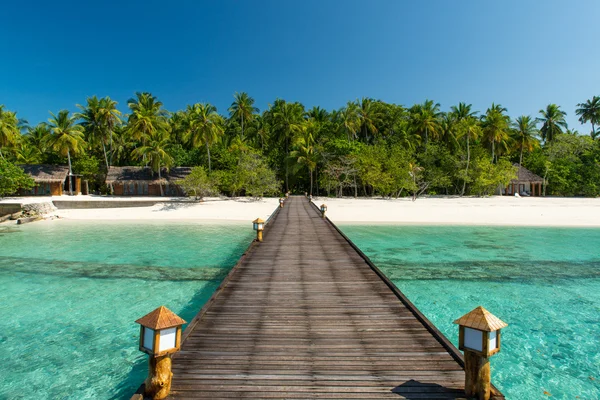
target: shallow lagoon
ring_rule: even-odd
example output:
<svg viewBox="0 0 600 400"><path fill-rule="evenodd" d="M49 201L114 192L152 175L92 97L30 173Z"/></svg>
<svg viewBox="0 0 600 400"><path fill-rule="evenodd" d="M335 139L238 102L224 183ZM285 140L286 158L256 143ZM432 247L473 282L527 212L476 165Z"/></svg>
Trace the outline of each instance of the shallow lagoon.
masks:
<svg viewBox="0 0 600 400"><path fill-rule="evenodd" d="M137 350L138 327L133 321L163 303L189 321L209 297L252 239L253 233L248 224L206 225L177 222L138 222L134 223L55 221L15 227L0 226L0 313L0 345L8 357L0 386L0 398L15 399L69 399L128 398L146 376L146 356ZM343 229L440 329L456 344L457 328L451 321L481 304L510 324L503 334L503 351L492 359L494 381L510 399L575 399L600 399L600 317L600 229L588 229L383 226L343 225Z"/></svg>
<svg viewBox="0 0 600 400"><path fill-rule="evenodd" d="M600 399L600 229L421 226L393 226L341 225L342 229L452 342L457 345L457 326L451 322L480 304L508 323L509 327L503 331L503 351L492 358L493 381L510 400L549 399Z"/></svg>
<svg viewBox="0 0 600 400"><path fill-rule="evenodd" d="M129 398L147 374L146 357L136 349L140 327L133 321L163 304L189 321L211 295L251 241L253 232L248 224L206 225L180 223L114 223L66 221L54 221L0 229L0 316L0 346L4 353L4 366L0 388L0 399L76 399Z"/></svg>

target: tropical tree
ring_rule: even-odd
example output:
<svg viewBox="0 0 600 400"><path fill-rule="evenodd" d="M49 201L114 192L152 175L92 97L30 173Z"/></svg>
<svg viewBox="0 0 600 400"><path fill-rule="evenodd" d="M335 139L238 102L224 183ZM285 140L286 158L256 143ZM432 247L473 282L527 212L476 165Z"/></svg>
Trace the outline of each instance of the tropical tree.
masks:
<svg viewBox="0 0 600 400"><path fill-rule="evenodd" d="M47 123L43 122L35 126L31 127L31 126L27 127L24 137L25 141L32 147L38 149L42 154L45 150L44 145L46 136L51 135L50 129Z"/></svg>
<svg viewBox="0 0 600 400"><path fill-rule="evenodd" d="M563 133L563 128L567 130L567 123L565 119L566 112L560 110L560 106L553 104L549 104L546 108L539 111L541 117L536 119L536 122L541 122L542 124L540 131L542 139L546 142L551 142L556 135Z"/></svg>
<svg viewBox="0 0 600 400"><path fill-rule="evenodd" d="M463 185L461 192L461 197L465 193L469 170L470 162L470 140L477 140L482 134L482 130L478 120L474 116L468 113L461 118L457 124L457 138L462 138L463 136L466 140L466 144L467 158L466 166L464 174Z"/></svg>
<svg viewBox="0 0 600 400"><path fill-rule="evenodd" d="M169 134L166 130L159 130L147 136L145 142L143 144L132 151L132 156L138 159L146 160L154 173L158 173L158 174L161 197L163 194L161 170L163 166L168 169L173 163L173 159L166 149L171 145Z"/></svg>
<svg viewBox="0 0 600 400"><path fill-rule="evenodd" d="M16 112L12 112L4 109L4 105L0 105L0 158L4 158L4 155L2 153L2 148L7 146L14 145L18 142L20 135L19 119L16 116Z"/></svg>
<svg viewBox="0 0 600 400"><path fill-rule="evenodd" d="M211 162L210 147L216 143L224 133L224 122L222 117L218 114L216 109L213 105L199 103L187 107L185 119L183 123L184 135L184 140L193 146L198 147L205 144L208 160L208 172L211 173Z"/></svg>
<svg viewBox="0 0 600 400"><path fill-rule="evenodd" d="M66 156L68 161L69 171L69 193L72 194L73 185L72 178L72 172L71 155L75 155L83 152L85 143L83 129L81 125L77 123L77 118L74 116L69 116L69 110L62 110L57 114L50 113L52 117L49 120L50 135L46 136L45 145L49 148L57 152L62 156Z"/></svg>
<svg viewBox="0 0 600 400"><path fill-rule="evenodd" d="M492 163L497 159L496 151L497 147L506 147L509 137L510 117L504 114L507 110L499 104L495 104L493 103L491 107L486 110L486 114L482 117L483 139L490 144L492 155Z"/></svg>
<svg viewBox="0 0 600 400"><path fill-rule="evenodd" d="M539 145L539 143L536 137L539 132L537 129L535 121L529 116L520 116L512 123L514 140L520 152L519 161L519 168L522 164L524 150L530 152Z"/></svg>
<svg viewBox="0 0 600 400"><path fill-rule="evenodd" d="M245 92L240 93L236 92L234 95L234 101L228 110L232 119L240 120L241 130L241 137L244 138L244 128L245 122L248 123L252 121L257 113L259 113L259 109L254 106L255 100L251 97Z"/></svg>
<svg viewBox="0 0 600 400"><path fill-rule="evenodd" d="M600 97L594 95L591 100L587 100L585 103L581 103L577 104L576 114L580 116L579 120L582 124L587 122L591 122L592 128L591 137L594 139L598 136L595 130L595 126L600 122Z"/></svg>
<svg viewBox="0 0 600 400"><path fill-rule="evenodd" d="M274 128L279 135L280 140L284 141L285 147L285 157L287 158L289 154L289 145L291 140L295 133L299 132L304 121L303 116L304 111L302 105L298 103L290 103L283 101L279 101L274 105L273 110ZM289 163L285 159L285 180L286 192L289 191Z"/></svg>
<svg viewBox="0 0 600 400"><path fill-rule="evenodd" d="M359 103L358 99L356 111L361 132L368 143L370 135L368 134L374 135L378 133L377 123L379 123L382 117L382 113L379 107L379 102L376 101L370 98L362 98Z"/></svg>
<svg viewBox="0 0 600 400"><path fill-rule="evenodd" d="M304 166L308 169L310 177L310 196L313 192L313 172L317 166L315 150L315 145L314 134L317 128L317 124L315 120L311 119L302 124L300 128L300 134L295 138L294 145L294 150L290 153L290 157L295 160L299 166Z"/></svg>
<svg viewBox="0 0 600 400"><path fill-rule="evenodd" d="M354 140L358 131L360 128L361 121L358 112L358 105L354 102L348 102L346 106L338 113L338 117L340 121L340 125L341 129L345 132L349 141Z"/></svg>
<svg viewBox="0 0 600 400"><path fill-rule="evenodd" d="M158 101L156 97L146 92L137 92L135 98L128 99L128 106L131 111L127 124L127 131L130 138L143 143L153 135L156 137L164 137L164 132L169 132L170 128L168 121L168 117L169 113L163 107L162 102Z"/></svg>
<svg viewBox="0 0 600 400"><path fill-rule="evenodd" d="M102 146L107 172L110 167L110 164L105 145L110 144L111 156L112 159L112 142L114 131L121 122L121 113L116 107L117 103L108 97L100 99L94 96L87 99L87 106L76 105L82 111L74 115L83 121L81 123L84 129L88 143L93 144L100 143Z"/></svg>
<svg viewBox="0 0 600 400"><path fill-rule="evenodd" d="M0 158L0 199L4 196L14 194L20 189L32 189L35 185L34 180L19 167L7 161L3 158Z"/></svg>
<svg viewBox="0 0 600 400"><path fill-rule="evenodd" d="M409 123L412 130L424 138L424 144L426 145L430 136L435 139L440 136L441 132L440 118L441 116L439 109L441 104L435 103L431 100L427 100L421 104L417 104L410 108L410 118Z"/></svg>

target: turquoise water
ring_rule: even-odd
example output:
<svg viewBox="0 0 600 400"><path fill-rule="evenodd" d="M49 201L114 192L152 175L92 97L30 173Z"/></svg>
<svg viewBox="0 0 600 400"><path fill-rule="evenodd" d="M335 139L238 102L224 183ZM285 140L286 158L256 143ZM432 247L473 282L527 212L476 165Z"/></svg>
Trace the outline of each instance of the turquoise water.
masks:
<svg viewBox="0 0 600 400"><path fill-rule="evenodd" d="M600 229L514 228L505 227L365 226L348 226L340 227L444 334L457 346L458 327L451 322L480 304L509 324L502 334L502 351L491 359L493 381L509 399L600 399Z"/></svg>
<svg viewBox="0 0 600 400"><path fill-rule="evenodd" d="M251 241L253 232L248 224L206 225L178 223L93 223L73 221L53 221L14 227L0 226L0 347L3 354L0 385L0 399L129 399L147 374L146 356L137 349L139 326L133 321L164 304L189 322L211 295Z"/></svg>

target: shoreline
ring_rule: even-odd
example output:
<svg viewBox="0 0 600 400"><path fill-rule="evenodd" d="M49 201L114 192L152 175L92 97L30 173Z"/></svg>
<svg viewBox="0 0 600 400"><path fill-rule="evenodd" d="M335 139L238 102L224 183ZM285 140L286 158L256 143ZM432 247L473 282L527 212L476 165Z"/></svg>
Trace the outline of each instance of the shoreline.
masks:
<svg viewBox="0 0 600 400"><path fill-rule="evenodd" d="M325 202L328 207L327 215L335 224L342 225L458 226L553 227L600 228L600 198L568 198L495 196L482 198L470 197L451 197L441 196L420 198L414 202L409 198L392 199L372 198L337 198L313 197L313 203L318 207ZM65 202L101 202L114 204L116 208L59 208L49 215L58 216L57 220L110 222L178 222L214 224L230 224L249 223L256 218L267 219L278 206L280 198L265 198L257 200L248 198L206 198L202 203L184 198L69 196L3 199L0 203L39 203L56 201ZM118 207L119 202L147 204L143 207ZM148 202L154 202L154 206L147 206Z"/></svg>

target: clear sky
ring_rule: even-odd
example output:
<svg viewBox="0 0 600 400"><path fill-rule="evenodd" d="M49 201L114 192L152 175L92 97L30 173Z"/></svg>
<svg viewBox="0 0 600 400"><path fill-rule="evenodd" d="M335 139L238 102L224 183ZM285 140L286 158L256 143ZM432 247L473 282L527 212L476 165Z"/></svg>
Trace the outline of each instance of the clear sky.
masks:
<svg viewBox="0 0 600 400"><path fill-rule="evenodd" d="M461 101L473 104L474 108L482 112L493 102L502 104L512 117L524 114L534 115L549 103L558 103L567 114L568 124L586 134L590 129L579 125L575 112L576 105L600 93L600 57L598 39L600 0L493 1L311 0L111 1L58 1L25 0L3 2L0 29L0 102L33 124L48 119L48 111L73 110L90 95L109 96L119 102L120 110L127 111L126 101L137 91L149 91L161 100L173 112L195 102L211 102L225 115L236 91L247 91L262 111L277 98L334 109L363 96L408 106L427 99L438 101L444 111Z"/></svg>

